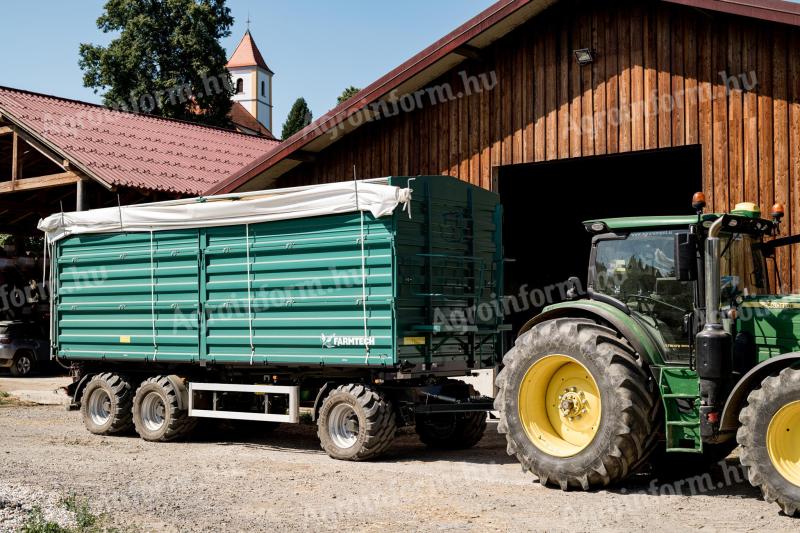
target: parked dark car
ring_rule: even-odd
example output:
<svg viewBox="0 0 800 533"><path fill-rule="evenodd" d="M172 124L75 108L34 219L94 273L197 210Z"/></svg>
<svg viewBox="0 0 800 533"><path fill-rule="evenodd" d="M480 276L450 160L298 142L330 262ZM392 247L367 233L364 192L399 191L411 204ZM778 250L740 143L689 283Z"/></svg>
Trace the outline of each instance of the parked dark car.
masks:
<svg viewBox="0 0 800 533"><path fill-rule="evenodd" d="M49 342L41 327L34 323L18 321L0 321L0 368L9 368L12 375L21 377L30 375L39 369L48 366L50 362L50 355Z"/></svg>

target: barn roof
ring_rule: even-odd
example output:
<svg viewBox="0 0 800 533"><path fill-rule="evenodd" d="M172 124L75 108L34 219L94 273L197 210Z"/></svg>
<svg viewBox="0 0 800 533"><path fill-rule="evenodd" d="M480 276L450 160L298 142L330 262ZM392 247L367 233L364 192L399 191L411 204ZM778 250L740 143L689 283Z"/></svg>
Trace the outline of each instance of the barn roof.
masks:
<svg viewBox="0 0 800 533"><path fill-rule="evenodd" d="M257 184L262 188L269 185L281 175L308 158L309 153L319 152L356 128L347 119L367 109L369 105L379 101L394 91L400 94L411 92L434 80L468 57L474 57L479 51L554 4L558 0L501 0L363 89L359 94L334 108L257 160L233 173L228 179L211 189L209 193L232 192L258 176L265 176L266 182ZM797 26L800 26L800 4L779 0L660 0L670 3Z"/></svg>
<svg viewBox="0 0 800 533"><path fill-rule="evenodd" d="M197 124L114 110L101 106L0 86L0 115L89 177L108 187L120 186L184 194L199 195L218 185L235 172L253 162L277 145L277 141Z"/></svg>

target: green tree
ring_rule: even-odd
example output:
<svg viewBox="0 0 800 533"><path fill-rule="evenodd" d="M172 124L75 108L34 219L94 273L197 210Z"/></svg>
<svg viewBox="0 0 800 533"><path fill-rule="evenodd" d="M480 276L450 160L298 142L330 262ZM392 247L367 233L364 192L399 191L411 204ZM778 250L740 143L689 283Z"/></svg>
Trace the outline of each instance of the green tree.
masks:
<svg viewBox="0 0 800 533"><path fill-rule="evenodd" d="M353 86L350 86L344 90L341 95L337 97L337 105L342 103L349 99L362 90Z"/></svg>
<svg viewBox="0 0 800 533"><path fill-rule="evenodd" d="M218 40L229 35L233 19L223 0L107 0L104 12L97 20L97 27L105 33L119 33L107 46L82 43L79 50L84 85L102 93L105 104L114 108L221 126L230 125L227 116L230 109L233 90L226 66L226 54Z"/></svg>
<svg viewBox="0 0 800 533"><path fill-rule="evenodd" d="M313 117L312 113L307 104L306 100L302 96L296 100L291 108L286 120L283 125L282 130L282 139L285 140L311 123Z"/></svg>

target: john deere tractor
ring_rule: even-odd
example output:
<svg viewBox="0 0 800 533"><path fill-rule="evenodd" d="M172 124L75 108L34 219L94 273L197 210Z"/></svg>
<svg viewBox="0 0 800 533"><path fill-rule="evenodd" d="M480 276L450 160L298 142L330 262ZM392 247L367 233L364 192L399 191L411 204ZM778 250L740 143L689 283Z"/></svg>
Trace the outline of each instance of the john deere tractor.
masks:
<svg viewBox="0 0 800 533"><path fill-rule="evenodd" d="M740 204L729 214L704 214L705 200L700 192L692 200L698 215L595 220L584 223L593 236L586 294L547 308L523 327L496 380L499 390L494 407L501 412L499 431L507 436L508 451L545 485L587 490L616 483L641 470L653 455L663 458L723 458L738 445L750 482L762 490L766 501L777 502L788 516L800 509L800 296L777 295L770 285L780 285L779 268L768 269L779 248L800 242L800 236L775 238L785 209L778 203L772 208L771 219L764 219L755 204Z"/></svg>

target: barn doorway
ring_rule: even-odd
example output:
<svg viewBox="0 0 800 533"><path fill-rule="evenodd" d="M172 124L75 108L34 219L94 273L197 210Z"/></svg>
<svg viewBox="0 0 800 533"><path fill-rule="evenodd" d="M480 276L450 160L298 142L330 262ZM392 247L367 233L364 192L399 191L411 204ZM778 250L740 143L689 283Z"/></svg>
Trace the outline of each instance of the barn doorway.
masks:
<svg viewBox="0 0 800 533"><path fill-rule="evenodd" d="M505 295L518 295L522 287L527 286L527 292L537 289L546 294L547 288L565 281L571 276L577 276L585 289L591 238L581 222L588 219L650 215L693 214L690 204L693 193L702 190L701 146L695 145L687 147L499 167L497 185L504 208L504 235L505 257L512 260L505 265ZM529 318L539 312L541 308L517 309L511 306L512 314L506 319L516 333ZM555 300L560 300L559 291L550 290ZM527 299L531 305L538 303L536 297Z"/></svg>

